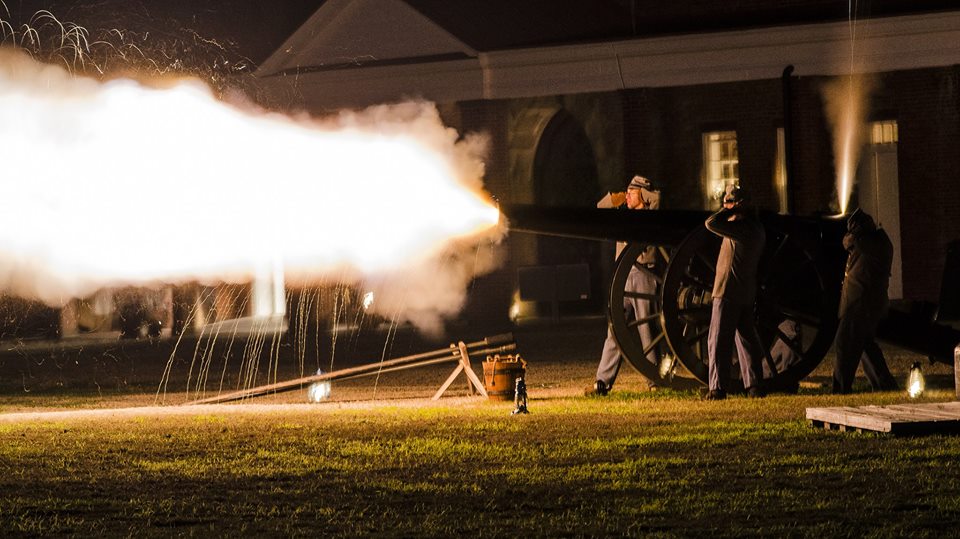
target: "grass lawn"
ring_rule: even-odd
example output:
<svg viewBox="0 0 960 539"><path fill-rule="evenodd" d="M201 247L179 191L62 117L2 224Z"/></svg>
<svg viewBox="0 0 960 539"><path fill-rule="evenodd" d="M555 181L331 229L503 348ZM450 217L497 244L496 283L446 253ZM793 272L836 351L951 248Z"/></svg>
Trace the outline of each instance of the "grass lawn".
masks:
<svg viewBox="0 0 960 539"><path fill-rule="evenodd" d="M624 392L608 399L576 397L531 401L531 415L510 415L511 405L464 399L442 404L358 405L226 405L197 408L165 407L112 416L100 411L40 419L17 416L0 421L0 524L3 535L301 535L324 536L371 534L391 536L514 535L559 536L605 535L724 536L763 535L943 536L954 532L960 521L960 438L945 436L909 438L818 431L802 421L805 406L899 402L901 395L801 396L702 402L689 394Z"/></svg>
<svg viewBox="0 0 960 539"><path fill-rule="evenodd" d="M899 437L821 431L805 425L805 407L899 403L908 400L903 393L860 393L839 398L809 387L796 396L773 396L760 400L734 397L722 402L701 402L692 392L636 392L635 375L625 370L617 391L605 398L579 396L594 367L595 348L589 343L590 356L565 363L530 362L530 415L511 415L512 404L461 396L427 400L449 369L419 375L418 382L381 380L378 397L370 399L371 379L335 387L336 399L320 405L303 404L302 394L217 406L171 406L189 398L172 392L157 406L155 385L151 392L77 389L0 393L0 533L3 537L52 535L93 536L465 536L805 536L938 537L955 534L960 524L960 436ZM932 401L954 400L953 388L942 384L923 398Z"/></svg>

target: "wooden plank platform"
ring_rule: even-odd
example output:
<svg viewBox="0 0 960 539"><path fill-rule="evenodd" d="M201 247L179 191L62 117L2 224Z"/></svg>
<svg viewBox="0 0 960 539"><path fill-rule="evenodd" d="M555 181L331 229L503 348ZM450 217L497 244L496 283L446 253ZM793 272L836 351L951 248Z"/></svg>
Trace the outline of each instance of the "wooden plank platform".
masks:
<svg viewBox="0 0 960 539"><path fill-rule="evenodd" d="M926 403L877 406L814 408L806 408L806 417L809 425L829 430L852 431L862 432L866 431L896 434L917 434L960 433L960 401L940 403Z"/></svg>

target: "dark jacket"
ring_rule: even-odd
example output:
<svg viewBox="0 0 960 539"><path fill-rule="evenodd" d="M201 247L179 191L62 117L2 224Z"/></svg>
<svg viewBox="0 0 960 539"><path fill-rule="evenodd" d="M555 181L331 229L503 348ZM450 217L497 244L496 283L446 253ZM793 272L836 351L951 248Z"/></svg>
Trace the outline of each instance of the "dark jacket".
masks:
<svg viewBox="0 0 960 539"><path fill-rule="evenodd" d="M839 316L843 317L851 306L856 305L879 317L888 307L888 289L893 253L892 243L884 231L877 228L872 218L867 214L859 210L850 217L848 224L848 230L843 239L844 248L848 251L848 255L839 311Z"/></svg>
<svg viewBox="0 0 960 539"><path fill-rule="evenodd" d="M717 262L716 275L712 294L714 298L722 298L727 301L748 304L754 303L756 298L759 262L765 245L765 234L764 227L750 211L722 209L706 220L705 225L707 229L723 238ZM735 212L741 213L742 217L734 221L729 221L730 216Z"/></svg>

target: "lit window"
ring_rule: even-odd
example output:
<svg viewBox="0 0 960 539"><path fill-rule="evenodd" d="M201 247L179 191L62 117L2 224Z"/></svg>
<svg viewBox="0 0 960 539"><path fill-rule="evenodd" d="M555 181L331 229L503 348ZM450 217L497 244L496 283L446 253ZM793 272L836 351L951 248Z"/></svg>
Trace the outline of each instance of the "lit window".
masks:
<svg viewBox="0 0 960 539"><path fill-rule="evenodd" d="M871 123L871 131L870 144L893 144L898 142L898 128L896 120L886 120Z"/></svg>
<svg viewBox="0 0 960 539"><path fill-rule="evenodd" d="M711 207L721 196L726 186L739 184L739 166L736 131L718 131L703 133L704 169L704 182L706 198L705 203L706 207Z"/></svg>

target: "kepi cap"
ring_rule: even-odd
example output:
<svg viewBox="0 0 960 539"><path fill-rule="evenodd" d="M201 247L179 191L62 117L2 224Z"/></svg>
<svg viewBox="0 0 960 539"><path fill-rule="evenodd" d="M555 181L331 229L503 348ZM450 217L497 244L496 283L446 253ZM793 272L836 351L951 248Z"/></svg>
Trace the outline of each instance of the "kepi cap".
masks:
<svg viewBox="0 0 960 539"><path fill-rule="evenodd" d="M649 179L639 175L635 175L632 179L628 185L627 189L645 189L649 191L653 191L653 183Z"/></svg>

